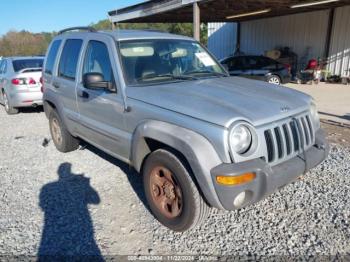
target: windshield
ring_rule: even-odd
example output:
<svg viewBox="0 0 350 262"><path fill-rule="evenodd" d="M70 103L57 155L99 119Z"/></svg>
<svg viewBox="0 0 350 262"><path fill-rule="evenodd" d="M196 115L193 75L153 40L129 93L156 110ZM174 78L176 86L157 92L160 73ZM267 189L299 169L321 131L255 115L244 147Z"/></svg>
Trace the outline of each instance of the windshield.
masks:
<svg viewBox="0 0 350 262"><path fill-rule="evenodd" d="M199 43L191 41L170 39L171 40L158 40L141 40L123 41L119 42L120 55L125 78L128 85L143 85L149 83L173 81L180 81L193 80L206 77L211 77L226 76L226 73Z"/></svg>
<svg viewBox="0 0 350 262"><path fill-rule="evenodd" d="M42 68L43 64L43 59L22 59L20 60L14 60L13 63L13 67L15 72L17 72L24 69L29 68Z"/></svg>

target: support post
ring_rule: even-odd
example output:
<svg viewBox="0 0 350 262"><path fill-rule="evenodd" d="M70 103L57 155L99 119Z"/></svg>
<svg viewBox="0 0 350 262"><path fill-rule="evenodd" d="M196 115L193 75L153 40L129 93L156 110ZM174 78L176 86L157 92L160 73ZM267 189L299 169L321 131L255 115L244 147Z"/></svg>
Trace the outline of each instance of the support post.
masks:
<svg viewBox="0 0 350 262"><path fill-rule="evenodd" d="M200 41L200 9L198 3L199 2L194 2L193 5L193 36L195 40Z"/></svg>
<svg viewBox="0 0 350 262"><path fill-rule="evenodd" d="M236 39L236 48L235 55L236 53L238 54L240 53L241 41L241 22L237 22L237 26Z"/></svg>
<svg viewBox="0 0 350 262"><path fill-rule="evenodd" d="M331 42L332 34L333 30L334 18L335 9L333 8L330 10L329 17L327 30L326 41L324 55L324 59L329 59L330 53Z"/></svg>

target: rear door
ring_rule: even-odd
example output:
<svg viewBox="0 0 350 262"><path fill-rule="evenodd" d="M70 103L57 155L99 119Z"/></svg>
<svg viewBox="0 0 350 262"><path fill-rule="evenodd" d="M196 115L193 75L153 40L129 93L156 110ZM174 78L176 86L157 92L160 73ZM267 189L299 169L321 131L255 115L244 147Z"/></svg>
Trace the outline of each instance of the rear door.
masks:
<svg viewBox="0 0 350 262"><path fill-rule="evenodd" d="M116 61L118 59L113 59L115 50L115 43L112 38L101 34L92 36L87 41L79 74L79 82L77 88L77 102L80 114L80 120L81 126L79 129L79 135L91 143L99 147L117 157L123 160L128 160L130 151L129 138L129 133L125 131L124 116L124 107L121 90L118 87L118 80ZM103 90L95 90L86 88L82 83L83 75L87 73L99 73L103 75L104 80L113 84L115 91L105 89Z"/></svg>
<svg viewBox="0 0 350 262"><path fill-rule="evenodd" d="M0 100L2 104L3 102L3 91L4 93L6 89L7 88L5 87L9 85L10 82L9 75L10 68L9 70L10 61L9 59L5 59L1 61L3 62L2 63L0 69L0 90L3 90L0 95ZM7 90L6 92L8 92Z"/></svg>
<svg viewBox="0 0 350 262"><path fill-rule="evenodd" d="M252 78L258 80L266 81L266 77L268 76L271 71L276 70L276 63L274 63L274 61L264 57L255 56L257 57L250 57L249 60L250 67L252 68Z"/></svg>
<svg viewBox="0 0 350 262"><path fill-rule="evenodd" d="M81 58L81 53L84 41L81 39L71 39L67 38L63 44L63 47L60 55L59 62L57 68L57 75L54 74L52 77L52 90L59 96L60 106L60 112L64 118L71 132L75 132L76 125L79 118L79 114L76 99L77 73L78 65Z"/></svg>
<svg viewBox="0 0 350 262"><path fill-rule="evenodd" d="M3 68L6 60L0 60L0 103L3 103L3 96L1 90L2 92L3 82L2 84L3 80Z"/></svg>

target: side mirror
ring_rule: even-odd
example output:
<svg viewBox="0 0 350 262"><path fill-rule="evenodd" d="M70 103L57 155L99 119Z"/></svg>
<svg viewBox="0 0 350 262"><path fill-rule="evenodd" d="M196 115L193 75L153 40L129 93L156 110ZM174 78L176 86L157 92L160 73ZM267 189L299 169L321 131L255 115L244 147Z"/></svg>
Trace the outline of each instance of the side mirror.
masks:
<svg viewBox="0 0 350 262"><path fill-rule="evenodd" d="M103 75L100 73L96 73L92 72L94 73L87 73L83 75L83 86L88 89L96 89L94 90L106 89L112 91L114 90L113 85L111 82L105 81Z"/></svg>

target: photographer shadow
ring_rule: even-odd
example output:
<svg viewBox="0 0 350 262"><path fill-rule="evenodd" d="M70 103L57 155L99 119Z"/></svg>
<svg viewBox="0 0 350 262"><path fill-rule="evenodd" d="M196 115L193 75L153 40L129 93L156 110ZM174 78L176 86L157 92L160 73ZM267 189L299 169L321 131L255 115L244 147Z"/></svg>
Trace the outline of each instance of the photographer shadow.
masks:
<svg viewBox="0 0 350 262"><path fill-rule="evenodd" d="M92 204L96 205L100 203L100 198L98 194L90 184L90 179L81 174L73 174L71 171L71 163L62 163L59 167L57 172L59 178L57 181L49 183L42 187L40 194L40 206L44 213L45 218L42 236L38 254L39 260L56 260L54 259L63 260L68 257L75 259L84 259L88 258L99 261L103 260L100 250L95 240L93 223L87 205Z"/></svg>

